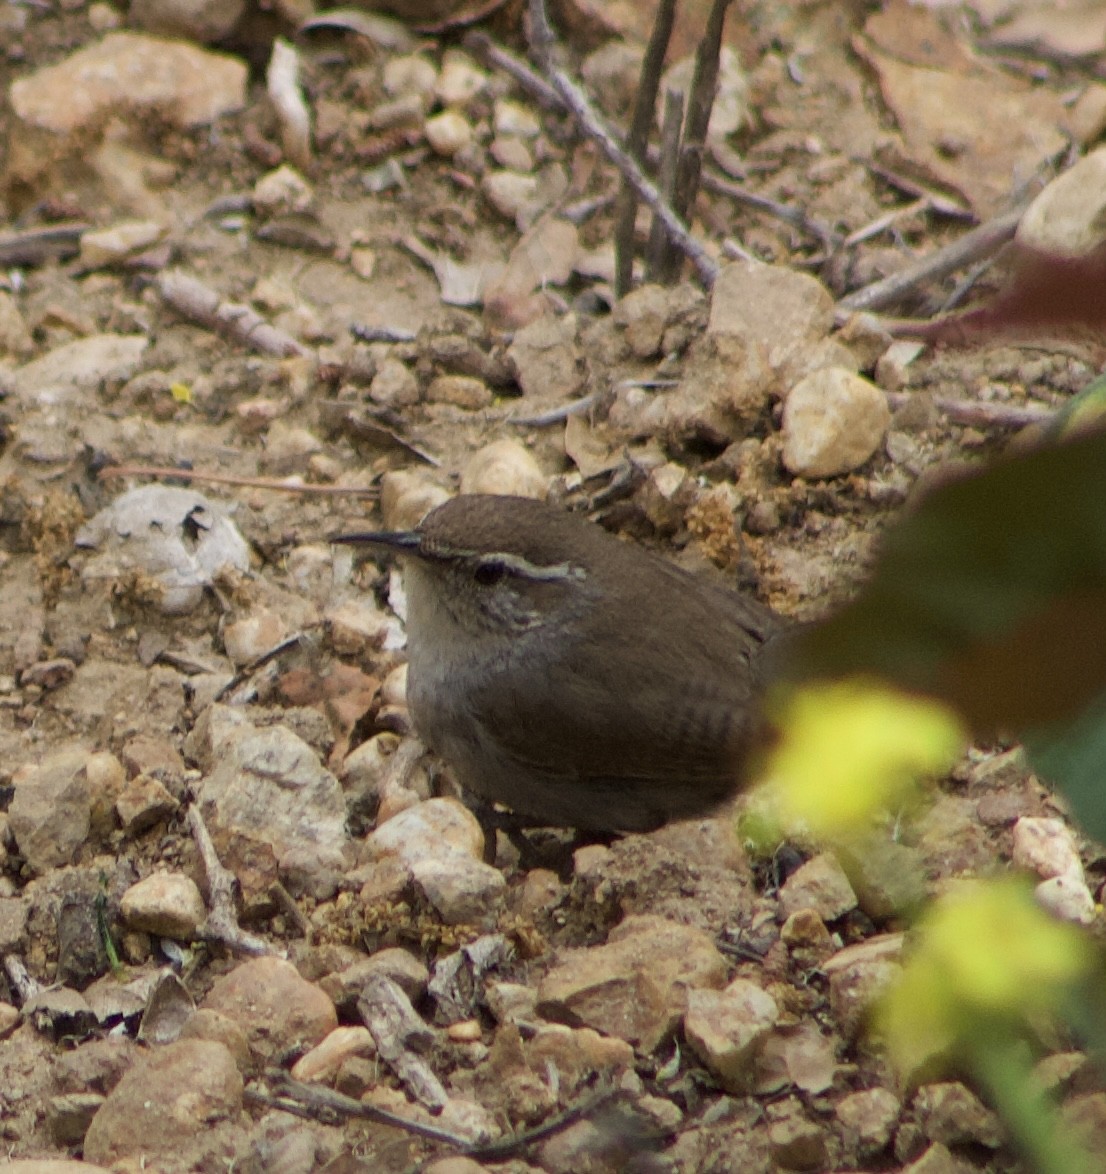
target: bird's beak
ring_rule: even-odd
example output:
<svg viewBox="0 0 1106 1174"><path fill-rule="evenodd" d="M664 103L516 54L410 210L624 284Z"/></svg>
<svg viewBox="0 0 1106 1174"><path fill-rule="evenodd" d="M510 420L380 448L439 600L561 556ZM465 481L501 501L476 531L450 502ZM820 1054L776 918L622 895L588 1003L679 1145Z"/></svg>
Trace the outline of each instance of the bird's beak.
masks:
<svg viewBox="0 0 1106 1174"><path fill-rule="evenodd" d="M334 535L329 540L332 544L364 545L399 554L420 554L422 536L416 531L400 531L398 532L370 532Z"/></svg>

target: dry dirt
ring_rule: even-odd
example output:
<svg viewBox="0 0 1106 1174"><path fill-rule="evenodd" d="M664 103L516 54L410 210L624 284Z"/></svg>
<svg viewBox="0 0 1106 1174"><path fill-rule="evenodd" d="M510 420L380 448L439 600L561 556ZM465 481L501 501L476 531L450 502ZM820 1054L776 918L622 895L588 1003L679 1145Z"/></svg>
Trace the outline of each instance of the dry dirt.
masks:
<svg viewBox="0 0 1106 1174"><path fill-rule="evenodd" d="M303 576L327 535L380 522L375 499L196 484L211 499L227 503L252 552L249 572L224 576L190 615L160 615L136 577L91 584L72 542L78 527L122 489L97 473L109 464L184 465L206 472L377 489L383 474L400 469L451 492L475 452L509 436L531 453L549 494L615 530L752 589L788 615L812 616L857 583L879 532L929 468L998 451L1010 433L954 423L922 394L1054 407L1089 380L1096 355L1076 346L1014 345L920 356L905 376L918 404L897 414L887 440L859 470L823 481L795 478L779 464L780 394L769 394L727 438L689 427L628 439L607 423L619 380L679 377L707 323L709 300L691 284L663 304L681 329L668 356L634 356L619 339L606 286L577 274L550 295L549 306L576 312L577 394L599 393L584 429L510 424L508 413L534 415L572 396L522 403L503 361L513 307L445 307L436 276L401 243L415 236L433 253L467 263L507 259L520 234L481 192L482 150L449 160L426 148L419 125L390 139L364 116L384 100L382 70L395 53L346 34L304 38L305 85L319 122L309 213L278 217L281 240L262 240L248 197L259 179L281 162L280 133L260 75L272 28L257 21L230 46L252 63L246 108L195 131L119 132L170 169L135 196L77 168L44 173L39 188L7 187L9 229L71 218L103 226L149 214L167 227L168 254L91 270L74 259L10 269L2 280L28 333L5 356L0 512L0 795L6 808L27 769L65 747L115 754L129 777L156 777L172 799L170 814L127 828L109 802L64 864L34 872L0 813L0 898L27 916L3 946L41 985L58 981L61 911L70 897L90 916L98 891L131 975L180 959L120 922L119 895L137 879L164 870L204 877L185 816L204 775L184 741L232 668L223 640L229 626L265 611L310 637L257 672L243 710L260 726L288 721L341 777L344 752L383 730L403 728L403 714L377 691L399 655L337 645ZM538 839L545 871L525 867L504 839L496 861L507 882L499 924L514 949L493 977L534 988L569 948L599 946L626 916L651 913L707 932L737 976L771 990L792 1037L814 1026L833 1059L829 1083L780 1062L757 1071L747 1091L725 1091L677 1030L614 1063L615 1080L647 1100L649 1130L601 1129L560 1149L536 1146L489 1169L870 1170L1015 1170L1012 1152L974 1116L959 1134L896 1077L861 1034L822 964L837 950L901 928L878 894L829 922L829 946L808 955L781 939L780 887L802 858L791 852L755 868L726 837L726 819L616 841L606 856L573 858L562 837ZM859 6L815 5L792 11L748 3L731 13L731 38L752 78L750 122L730 140L746 157L749 186L850 233L910 200L869 165L893 121L872 73L851 50L871 13ZM81 1141L56 1127L61 1095L106 1094L136 1054L77 1067L71 1057L136 1028L134 1015L71 1029L17 1021L0 1046L0 1134L11 1158L80 1155ZM246 876L245 928L293 959L314 983L359 953L398 944L430 966L479 931L437 924L429 911L350 913L361 875L332 892L282 876L290 906L260 898ZM977 751L934 790L934 807L906 830L906 844L933 892L954 876L1004 867L1018 816L1056 814L1052 798L1001 747ZM265 1147L295 1119L248 1105L216 1142L196 1117L195 1138L145 1168L398 1170L444 1150L368 1122L318 1125L312 1156L276 1164ZM919 209L823 266L816 241L714 194L702 196L697 230L709 240L734 239L761 259L814 272L838 295L963 231L958 221ZM545 1096L526 1103L505 1052L505 1028L478 999L476 1042L438 1037L428 1060L451 1089L476 1099L500 1128L528 1126L588 1096L588 1076L527 1060ZM169 260L229 300L249 303L304 344L306 357L274 358L178 316L158 297L155 282ZM10 373L72 341L110 331L148 337L136 370L105 381L95 374L51 412ZM568 176L562 207L613 191L613 172L568 127L489 71L492 87L463 110L486 142L494 93L511 94L542 121L536 153ZM105 7L29 7L0 58L0 90L99 37ZM894 1097L886 1138L866 1141L840 1106L851 1095L883 1087ZM221 948L198 946L183 961L184 982L197 1003L239 960ZM489 402L470 408L426 398L433 377L480 367ZM580 225L583 249L599 249L611 236L606 204ZM364 181L388 157L399 161L403 183L378 195ZM1043 89L1067 94L1083 80L1048 62ZM514 9L497 13L488 30L520 49ZM378 377L382 365L399 361L415 378L398 393ZM409 341L359 343L353 326L409 332ZM347 796L355 842L372 824L362 796ZM369 563L356 587L385 604L385 578ZM437 67L457 34L426 37L423 57ZM595 47L600 20L580 18L575 54ZM718 501L735 511L736 528L717 524ZM9 970L0 1000L22 1003ZM361 276L350 261L358 246L372 254ZM941 291L925 289L911 308L921 313ZM968 194L981 216L994 211L985 194ZM397 1077L381 1062L378 1083L399 1090ZM0 131L15 133L11 109L0 105ZM701 12L682 16L685 44Z"/></svg>

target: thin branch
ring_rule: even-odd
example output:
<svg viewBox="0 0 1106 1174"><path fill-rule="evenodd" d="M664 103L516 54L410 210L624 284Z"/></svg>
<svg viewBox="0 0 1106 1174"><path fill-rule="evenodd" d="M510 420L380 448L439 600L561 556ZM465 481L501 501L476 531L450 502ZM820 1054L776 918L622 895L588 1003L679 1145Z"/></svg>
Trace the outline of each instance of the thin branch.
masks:
<svg viewBox="0 0 1106 1174"><path fill-rule="evenodd" d="M673 203L674 213L689 225L692 221L694 205L697 197L709 124L716 94L722 38L727 10L732 0L714 0L707 21L706 28L697 50L694 76L689 94ZM674 277L676 269L670 249L661 271L662 277Z"/></svg>
<svg viewBox="0 0 1106 1174"><path fill-rule="evenodd" d="M997 402L960 400L949 397L933 397L934 406L954 423L970 427L989 429L1003 428L1020 429L1030 425L1041 424L1051 420L1055 414L1053 409L1035 405L1016 405ZM893 410L897 410L911 401L912 392L886 392L888 406Z"/></svg>
<svg viewBox="0 0 1106 1174"><path fill-rule="evenodd" d="M511 77L532 97L547 109L563 111L564 104L556 90L522 60L499 45L483 32L471 30L462 37L462 45L489 66L497 69Z"/></svg>
<svg viewBox="0 0 1106 1174"><path fill-rule="evenodd" d="M188 811L188 823L201 858L208 884L210 911L201 932L203 938L223 945L234 952L255 956L273 955L277 952L264 940L241 929L238 923L235 898L236 877L222 865L198 807L194 804Z"/></svg>
<svg viewBox="0 0 1106 1174"><path fill-rule="evenodd" d="M845 320L851 313L881 309L897 302L924 282L941 279L953 272L991 255L1012 239L1024 211L1020 209L1002 215L977 227L941 249L920 259L902 271L853 292L837 302L836 313L838 320Z"/></svg>
<svg viewBox="0 0 1106 1174"><path fill-rule="evenodd" d="M707 190L726 196L742 204L771 216L817 239L828 253L834 251L841 243L841 237L827 226L808 215L804 210L786 205L754 192L741 184L706 172L701 179L702 186Z"/></svg>
<svg viewBox="0 0 1106 1174"><path fill-rule="evenodd" d="M655 115L655 109L665 57L671 37L677 0L661 0L641 68L638 90L625 149L637 162L643 163ZM623 297L632 288L634 229L638 199L633 188L624 176L619 193L615 221L614 238L616 259L615 292L617 298Z"/></svg>
<svg viewBox="0 0 1106 1174"><path fill-rule="evenodd" d="M658 185L663 196L670 200L674 199L679 170L681 126L684 114L684 96L682 91L670 90L666 92L661 134L660 165L658 176ZM646 281L662 280L669 249L663 226L654 218L650 231L646 252Z"/></svg>
<svg viewBox="0 0 1106 1174"><path fill-rule="evenodd" d="M170 479L241 487L304 495L324 496L375 497L380 491L375 488L309 484L296 484L269 478L240 476L165 466L141 465L120 465L103 468L99 474L101 479L135 476Z"/></svg>
<svg viewBox="0 0 1106 1174"><path fill-rule="evenodd" d="M552 49L554 38L545 10L543 0L529 0L531 46L540 67L549 79L564 105L571 112L583 132L594 141L634 188L640 200L648 206L660 220L673 243L690 259L702 284L709 289L716 279L719 267L662 198L656 188L633 159L628 156L580 88L554 63Z"/></svg>

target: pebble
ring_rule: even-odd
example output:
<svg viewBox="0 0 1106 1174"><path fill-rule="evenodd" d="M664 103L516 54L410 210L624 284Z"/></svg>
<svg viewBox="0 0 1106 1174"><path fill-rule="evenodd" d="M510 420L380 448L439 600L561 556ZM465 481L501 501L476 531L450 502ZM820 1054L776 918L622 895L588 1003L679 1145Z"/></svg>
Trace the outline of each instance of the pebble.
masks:
<svg viewBox="0 0 1106 1174"><path fill-rule="evenodd" d="M478 493L516 495L543 500L548 491L549 480L542 472L532 454L518 441L506 439L493 442L476 451L468 460L461 473L460 488L462 493Z"/></svg>
<svg viewBox="0 0 1106 1174"><path fill-rule="evenodd" d="M407 365L397 359L389 357L382 361L370 385L370 398L376 403L388 408L399 408L412 406L418 403L422 395L417 378Z"/></svg>
<svg viewBox="0 0 1106 1174"><path fill-rule="evenodd" d="M236 1120L243 1103L243 1080L230 1052L218 1042L184 1039L149 1051L124 1073L92 1120L86 1135L83 1154L91 1162L116 1163L127 1161L155 1167L176 1154L181 1146L191 1142L199 1130L212 1130L219 1122Z"/></svg>
<svg viewBox="0 0 1106 1174"><path fill-rule="evenodd" d="M338 779L323 767L318 755L306 742L282 724L256 730L246 722L223 741L216 764L200 787L200 798L211 832L241 839L256 853L258 843L268 845L287 882L327 896L346 865L345 853L350 844L345 801Z"/></svg>
<svg viewBox="0 0 1106 1174"><path fill-rule="evenodd" d="M91 155L105 127L122 122L124 126L163 125L184 129L208 125L245 105L248 68L243 60L189 44L130 32L112 32L58 62L14 81L9 88L10 109L15 118L10 133L7 164L9 182L42 183L42 174L73 152Z"/></svg>
<svg viewBox="0 0 1106 1174"><path fill-rule="evenodd" d="M393 644L398 637L398 626L395 618L384 613L369 598L359 597L355 599L346 600L327 609L323 616L335 652L343 656L365 656Z"/></svg>
<svg viewBox="0 0 1106 1174"><path fill-rule="evenodd" d="M727 965L708 933L652 915L631 915L612 931L608 943L593 948L565 950L540 984L538 1010L545 1018L583 1025L641 1047L646 1054L671 1034L687 1010L689 992L701 988L719 988L725 981Z"/></svg>
<svg viewBox="0 0 1106 1174"><path fill-rule="evenodd" d="M558 317L548 313L517 330L506 355L524 395L545 401L557 401L572 398L580 391L584 378L584 368L577 340L577 318L571 314Z"/></svg>
<svg viewBox="0 0 1106 1174"><path fill-rule="evenodd" d="M221 506L190 489L150 484L123 493L79 529L74 539L76 547L95 551L80 570L84 584L118 580L129 573L139 572L161 588L156 604L165 615L184 614L195 609L217 574L228 567L242 572L249 569L249 547Z"/></svg>
<svg viewBox="0 0 1106 1174"><path fill-rule="evenodd" d="M413 54L403 56L391 57L385 62L382 74L383 90L391 97L415 95L428 106L432 99L438 79L438 71L430 60L420 55Z"/></svg>
<svg viewBox="0 0 1106 1174"><path fill-rule="evenodd" d="M884 394L870 382L842 367L826 367L803 378L792 388L785 401L782 428L784 465L794 475L812 479L835 476L859 468L877 451L890 424L891 416Z"/></svg>
<svg viewBox="0 0 1106 1174"><path fill-rule="evenodd" d="M912 1107L928 1139L950 1147L961 1145L981 1145L989 1149L997 1149L1004 1141L1003 1131L995 1112L985 1107L976 1095L961 1083L950 1081L924 1085L916 1094Z"/></svg>
<svg viewBox="0 0 1106 1174"><path fill-rule="evenodd" d="M11 386L27 405L46 407L79 406L106 383L124 383L135 375L151 341L145 335L104 333L81 338L54 348L40 357L17 368L10 376Z"/></svg>
<svg viewBox="0 0 1106 1174"><path fill-rule="evenodd" d="M1099 147L1086 155L1049 182L1028 207L1020 219L1015 239L1022 246L1050 255L1065 257L1078 257L1088 255L1106 240L1106 147Z"/></svg>
<svg viewBox="0 0 1106 1174"><path fill-rule="evenodd" d="M476 377L452 374L436 376L428 386L426 398L431 402L452 404L463 409L473 411L490 407L494 398L492 392L484 382Z"/></svg>
<svg viewBox="0 0 1106 1174"><path fill-rule="evenodd" d="M489 81L488 74L477 66L468 55L455 49L450 49L443 55L442 66L434 87L434 95L443 107L462 106L468 103L486 88Z"/></svg>
<svg viewBox="0 0 1106 1174"><path fill-rule="evenodd" d="M223 643L226 654L237 667L248 665L278 645L287 635L288 629L283 617L270 609L259 608L249 615L225 625L223 632Z"/></svg>
<svg viewBox="0 0 1106 1174"><path fill-rule="evenodd" d="M684 1019L684 1031L689 1045L728 1092L739 1093L749 1090L754 1076L754 1060L779 1018L779 1009L774 999L757 984L738 977L722 990L693 989L688 993L687 1012Z"/></svg>
<svg viewBox="0 0 1106 1174"><path fill-rule="evenodd" d="M834 921L857 906L857 899L848 878L835 857L829 853L822 853L806 862L789 877L780 891L780 905L784 916L788 917L804 909L814 910L824 923Z"/></svg>
<svg viewBox="0 0 1106 1174"><path fill-rule="evenodd" d="M182 941L190 941L196 938L206 918L206 908L198 887L191 878L179 873L154 873L128 888L120 900L120 912L128 928Z"/></svg>
<svg viewBox="0 0 1106 1174"><path fill-rule="evenodd" d="M889 1142L900 1115L902 1106L897 1097L886 1088L875 1087L847 1095L837 1105L835 1111L837 1118L845 1128L856 1136L859 1155L866 1159L873 1158L885 1149Z"/></svg>
<svg viewBox="0 0 1106 1174"><path fill-rule="evenodd" d="M453 110L448 110L427 120L423 126L427 141L434 152L439 155L450 158L469 147L474 140L475 134L471 124L460 114Z"/></svg>
<svg viewBox="0 0 1106 1174"><path fill-rule="evenodd" d="M487 927L494 923L506 889L505 879L500 872L483 862L484 835L478 822L463 804L451 799L432 799L402 807L366 838L364 849L370 861L390 857L399 862L447 924L473 924Z"/></svg>
<svg viewBox="0 0 1106 1174"><path fill-rule="evenodd" d="M338 1026L334 1005L317 985L306 982L291 963L269 956L249 960L238 965L228 974L216 980L202 1004L203 1009L219 1012L245 1031L252 1052L258 1059L268 1060L303 1046L314 1047Z"/></svg>
<svg viewBox="0 0 1106 1174"><path fill-rule="evenodd" d="M407 470L396 470L383 474L380 487L380 508L384 529L399 531L414 529L429 511L448 500L451 495L447 490L419 472Z"/></svg>
<svg viewBox="0 0 1106 1174"><path fill-rule="evenodd" d="M373 1055L376 1050L372 1035L365 1026L336 1027L319 1043L299 1059L291 1069L292 1079L319 1082L329 1081L348 1058L355 1056Z"/></svg>
<svg viewBox="0 0 1106 1174"><path fill-rule="evenodd" d="M161 239L166 230L156 221L143 220L118 223L107 228L85 232L80 238L80 263L87 268L97 268L114 264L133 254L141 252L149 248Z"/></svg>
<svg viewBox="0 0 1106 1174"><path fill-rule="evenodd" d="M113 806L124 831L133 837L173 817L180 808L179 802L158 778L143 774L124 782L115 798Z"/></svg>
<svg viewBox="0 0 1106 1174"><path fill-rule="evenodd" d="M18 770L13 778L14 792L8 812L11 832L28 868L34 873L42 875L56 867L71 864L89 836L91 820L91 791L84 769L89 754L82 750L70 749L51 753L39 764Z"/></svg>
<svg viewBox="0 0 1106 1174"><path fill-rule="evenodd" d="M315 194L312 186L297 169L288 164L284 164L259 178L252 189L252 202L255 213L263 218L271 218L279 215L300 214L308 212L314 204ZM255 291L254 302L261 302Z"/></svg>
<svg viewBox="0 0 1106 1174"><path fill-rule="evenodd" d="M501 98L496 100L493 111L493 130L498 135L507 135L522 138L536 138L541 132L541 123L535 113L527 107L509 99Z"/></svg>
<svg viewBox="0 0 1106 1174"><path fill-rule="evenodd" d="M246 0L132 0L128 13L129 22L151 33L207 44L213 44L227 38L239 23L246 8Z"/></svg>

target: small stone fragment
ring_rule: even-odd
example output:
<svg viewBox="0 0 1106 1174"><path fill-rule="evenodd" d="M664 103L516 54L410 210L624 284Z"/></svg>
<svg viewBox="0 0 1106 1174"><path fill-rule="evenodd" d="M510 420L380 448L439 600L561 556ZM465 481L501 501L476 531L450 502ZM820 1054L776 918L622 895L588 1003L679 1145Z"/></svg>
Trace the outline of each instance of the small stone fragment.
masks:
<svg viewBox="0 0 1106 1174"><path fill-rule="evenodd" d="M435 153L450 158L470 146L474 140L474 132L472 126L462 115L452 110L448 110L426 121L424 128L427 141Z"/></svg>
<svg viewBox="0 0 1106 1174"><path fill-rule="evenodd" d="M152 1050L123 1075L93 1119L85 1136L84 1157L94 1162L115 1163L132 1157L157 1166L159 1158L168 1158L194 1137L198 1128L210 1129L220 1121L232 1119L242 1110L243 1080L229 1051L219 1043L199 1040L181 1040Z"/></svg>
<svg viewBox="0 0 1106 1174"><path fill-rule="evenodd" d="M856 469L865 463L880 446L892 418L884 394L867 380L842 367L828 367L808 375L793 387L785 402L782 429L783 441L782 460L787 469L798 477L817 478L834 476Z"/></svg>
<svg viewBox="0 0 1106 1174"><path fill-rule="evenodd" d="M206 909L200 892L193 879L178 873L156 873L130 887L121 898L120 911L129 928L183 941L190 941L196 938L206 917Z"/></svg>
<svg viewBox="0 0 1106 1174"><path fill-rule="evenodd" d="M775 999L756 984L744 979L736 979L722 990L691 990L683 1026L689 1045L728 1091L737 1093L747 1091L754 1079L754 1059L780 1016Z"/></svg>
<svg viewBox="0 0 1106 1174"><path fill-rule="evenodd" d="M829 853L821 853L805 863L790 876L780 891L781 909L786 917L804 908L814 910L824 922L832 922L857 906L857 899L846 875L835 857Z"/></svg>
<svg viewBox="0 0 1106 1174"><path fill-rule="evenodd" d="M888 1144L901 1112L901 1103L887 1088L875 1087L848 1095L839 1102L836 1108L837 1118L847 1129L856 1135L859 1154L863 1158L871 1158L883 1151Z"/></svg>
<svg viewBox="0 0 1106 1174"><path fill-rule="evenodd" d="M274 957L262 957L239 964L233 971L216 981L203 1003L203 1009L219 1012L238 1024L246 1032L251 1049L258 1058L268 1059L305 1044L313 1047L337 1027L337 1017L333 1003L317 986L302 979L292 964Z"/></svg>
<svg viewBox="0 0 1106 1174"><path fill-rule="evenodd" d="M470 457L461 474L461 492L514 495L543 499L548 491L548 480L529 451L517 440L500 440L484 446Z"/></svg>

